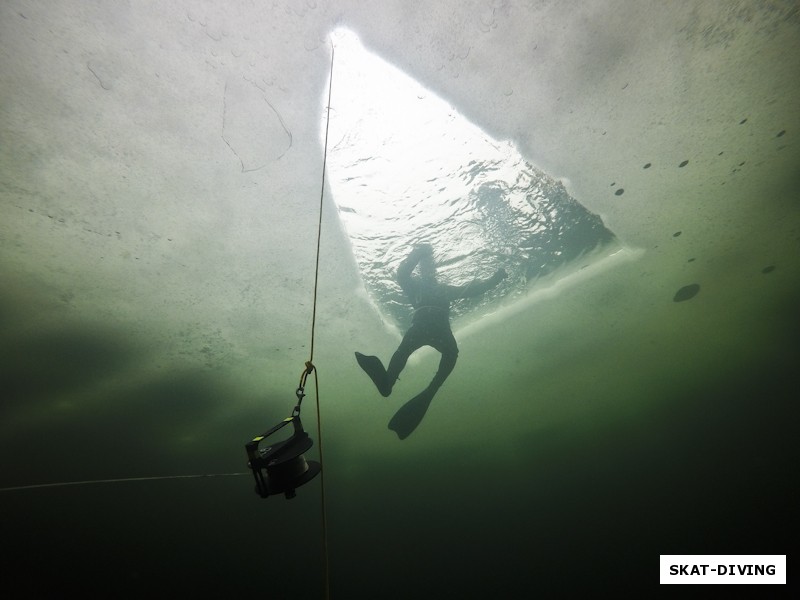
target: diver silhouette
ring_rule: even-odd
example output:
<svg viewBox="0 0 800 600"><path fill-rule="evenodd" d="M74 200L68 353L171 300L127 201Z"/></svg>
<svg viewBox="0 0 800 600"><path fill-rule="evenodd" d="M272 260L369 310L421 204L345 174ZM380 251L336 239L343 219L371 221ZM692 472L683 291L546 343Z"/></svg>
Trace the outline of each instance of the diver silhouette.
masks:
<svg viewBox="0 0 800 600"><path fill-rule="evenodd" d="M442 354L438 369L427 388L402 406L390 420L389 427L402 440L412 433L424 416L433 397L455 367L459 351L450 326L450 303L455 300L478 296L495 287L506 277L506 272L501 267L490 279L476 280L461 286L452 286L437 282L432 246L425 244L415 247L399 266L396 279L410 301L414 311L411 325L391 359L387 370L379 358L355 352L356 359L384 397L389 396L410 355L423 346L431 346ZM414 276L414 271L419 263L419 276Z"/></svg>

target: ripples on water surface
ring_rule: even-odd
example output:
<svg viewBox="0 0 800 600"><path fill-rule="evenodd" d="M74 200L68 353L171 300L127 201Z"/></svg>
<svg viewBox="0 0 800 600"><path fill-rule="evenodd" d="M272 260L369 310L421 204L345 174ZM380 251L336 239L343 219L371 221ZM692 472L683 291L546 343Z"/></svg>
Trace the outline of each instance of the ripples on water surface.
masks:
<svg viewBox="0 0 800 600"><path fill-rule="evenodd" d="M368 292L382 313L404 329L410 322L410 309L394 278L397 267L416 243L433 244L440 280L457 286L476 277L488 277L501 265L510 275L500 286L480 299L458 302L453 308L454 319L503 297L522 294L536 280L588 252L616 246L616 239L599 218L571 197L562 183L527 162L510 143L493 140L448 104L402 72L364 49L351 32L340 30L333 36L336 46L328 155L328 176L333 195Z"/></svg>

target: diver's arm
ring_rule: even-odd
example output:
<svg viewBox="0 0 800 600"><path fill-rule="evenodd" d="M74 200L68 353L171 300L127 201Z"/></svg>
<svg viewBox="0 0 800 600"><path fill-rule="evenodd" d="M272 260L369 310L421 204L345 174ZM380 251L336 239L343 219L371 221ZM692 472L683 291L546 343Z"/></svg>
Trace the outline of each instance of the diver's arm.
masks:
<svg viewBox="0 0 800 600"><path fill-rule="evenodd" d="M482 280L476 279L471 282L461 286L448 286L448 291L452 299L468 298L478 296L496 287L501 281L508 276L504 269L500 268L492 277Z"/></svg>
<svg viewBox="0 0 800 600"><path fill-rule="evenodd" d="M407 288L411 282L411 276L416 266L423 257L432 254L432 247L426 244L415 247L401 263L397 271L397 281L403 289Z"/></svg>

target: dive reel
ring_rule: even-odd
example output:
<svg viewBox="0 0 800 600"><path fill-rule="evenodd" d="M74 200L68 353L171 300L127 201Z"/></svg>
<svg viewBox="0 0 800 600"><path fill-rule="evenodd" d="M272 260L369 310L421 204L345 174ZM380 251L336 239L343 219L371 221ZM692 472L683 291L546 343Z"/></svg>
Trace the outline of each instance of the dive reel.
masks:
<svg viewBox="0 0 800 600"><path fill-rule="evenodd" d="M302 384L296 391L298 402L291 415L261 435L257 436L245 445L248 458L248 466L253 472L256 484L256 491L261 498L281 493L288 499L294 498L296 488L312 480L321 470L321 463L314 461L306 461L303 454L312 447L313 441L304 430L300 418L300 405L304 395ZM269 447L259 448L260 444L290 423L293 425L293 432L290 438L274 442L268 441ZM314 369L312 364L306 374Z"/></svg>

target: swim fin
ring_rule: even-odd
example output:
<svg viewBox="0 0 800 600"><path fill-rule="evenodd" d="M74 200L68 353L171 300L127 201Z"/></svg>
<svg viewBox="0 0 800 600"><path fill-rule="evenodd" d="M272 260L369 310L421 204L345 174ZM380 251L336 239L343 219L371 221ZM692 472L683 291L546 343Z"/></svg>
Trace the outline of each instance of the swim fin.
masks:
<svg viewBox="0 0 800 600"><path fill-rule="evenodd" d="M391 388L387 389L387 378L386 371L382 363L378 357L364 355L358 352L355 352L356 359L361 368L364 370L376 386L382 396L387 397L391 394Z"/></svg>
<svg viewBox="0 0 800 600"><path fill-rule="evenodd" d="M435 390L427 389L425 390L407 402L397 411L388 424L388 428L396 433L401 441L411 434L420 423L425 415L432 399L435 394Z"/></svg>

